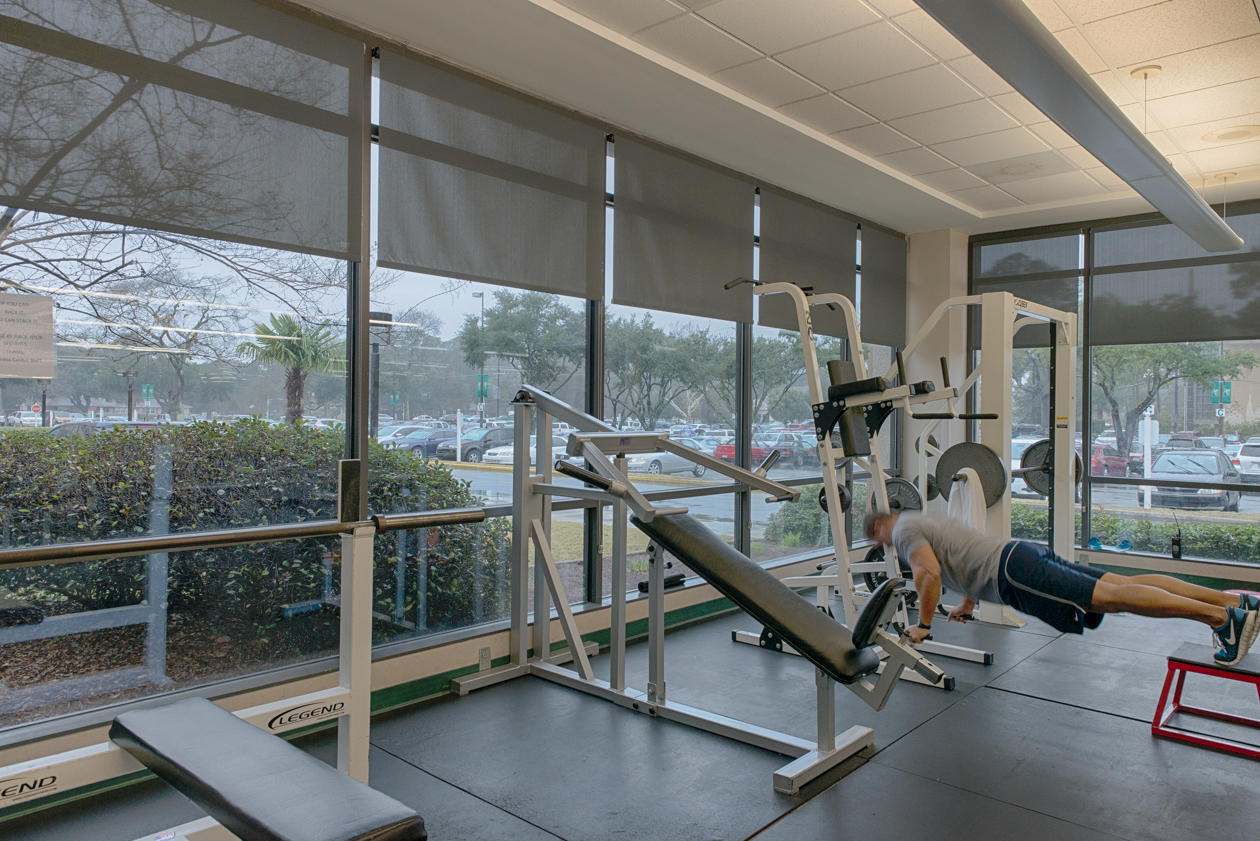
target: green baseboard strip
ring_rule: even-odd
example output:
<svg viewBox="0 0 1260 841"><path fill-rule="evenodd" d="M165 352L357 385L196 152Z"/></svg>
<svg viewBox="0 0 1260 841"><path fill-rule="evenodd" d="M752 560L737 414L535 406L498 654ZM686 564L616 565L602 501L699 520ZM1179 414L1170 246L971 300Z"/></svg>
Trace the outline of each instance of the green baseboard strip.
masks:
<svg viewBox="0 0 1260 841"><path fill-rule="evenodd" d="M476 673L479 667L474 664L376 690L372 693L371 708L373 714L386 712L436 699L450 694L450 684L453 679ZM142 770L119 777L85 786L0 810L0 823L113 791L156 778L152 771ZM731 601L721 597L666 612L666 630L672 630L736 609ZM289 740L337 726L334 719L283 733L283 738ZM627 641L646 639L648 626L646 618L627 623ZM583 641L595 643L605 650L610 643L611 636L609 628L583 635ZM492 660L491 668L507 665L511 659L507 656ZM552 651L563 649L566 643L562 640L551 644Z"/></svg>

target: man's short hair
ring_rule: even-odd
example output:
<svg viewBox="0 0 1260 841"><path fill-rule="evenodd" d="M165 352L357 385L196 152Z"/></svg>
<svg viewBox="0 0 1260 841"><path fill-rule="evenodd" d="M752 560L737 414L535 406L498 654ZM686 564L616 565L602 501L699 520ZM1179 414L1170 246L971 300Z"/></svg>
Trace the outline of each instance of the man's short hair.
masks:
<svg viewBox="0 0 1260 841"><path fill-rule="evenodd" d="M864 533L867 539L874 539L875 531L885 520L892 519L894 515L888 512L875 509L871 509L865 516L863 525Z"/></svg>

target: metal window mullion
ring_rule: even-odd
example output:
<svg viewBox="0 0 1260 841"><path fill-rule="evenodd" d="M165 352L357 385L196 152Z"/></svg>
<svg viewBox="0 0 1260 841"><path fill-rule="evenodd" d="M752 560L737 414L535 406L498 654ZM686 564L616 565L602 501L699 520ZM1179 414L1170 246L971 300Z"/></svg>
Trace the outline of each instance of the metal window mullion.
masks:
<svg viewBox="0 0 1260 841"><path fill-rule="evenodd" d="M368 517L368 431L367 424L369 377L370 246L371 226L371 94L373 58L372 49L364 47L362 68L354 75L355 86L351 89L350 112L353 126L348 173L348 238L354 257L347 265L347 309L346 342L347 364L346 399L347 434L345 449L347 459L360 459L360 478L355 506L359 521Z"/></svg>
<svg viewBox="0 0 1260 841"><path fill-rule="evenodd" d="M736 327L736 411L735 424L736 464L747 469L751 466L751 446L753 414L752 385L752 373L753 327L751 322L737 322ZM746 489L736 493L734 501L734 545L736 550L751 555L751 492Z"/></svg>
<svg viewBox="0 0 1260 841"><path fill-rule="evenodd" d="M1078 342L1081 371L1079 399L1082 428L1082 458L1085 464L1080 490L1080 521L1079 549L1087 547L1091 536L1092 480L1089 460L1085 456L1092 440L1092 345L1090 332L1093 273L1094 229L1086 228L1083 233L1084 239L1084 253Z"/></svg>
<svg viewBox="0 0 1260 841"><path fill-rule="evenodd" d="M587 303L585 410L594 417L603 417L604 408L605 328L605 308L603 300L590 299ZM603 506L584 509L583 553L585 582L585 601L589 604L601 604L603 597L603 559L601 555Z"/></svg>

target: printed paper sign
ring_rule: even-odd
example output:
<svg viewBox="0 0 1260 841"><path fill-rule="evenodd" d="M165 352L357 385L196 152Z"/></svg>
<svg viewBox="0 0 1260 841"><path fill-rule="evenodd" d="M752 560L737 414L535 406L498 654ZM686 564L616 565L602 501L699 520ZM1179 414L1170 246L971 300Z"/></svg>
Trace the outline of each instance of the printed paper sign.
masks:
<svg viewBox="0 0 1260 841"><path fill-rule="evenodd" d="M55 363L53 303L51 297L16 293L1 293L0 298L0 377L53 379Z"/></svg>

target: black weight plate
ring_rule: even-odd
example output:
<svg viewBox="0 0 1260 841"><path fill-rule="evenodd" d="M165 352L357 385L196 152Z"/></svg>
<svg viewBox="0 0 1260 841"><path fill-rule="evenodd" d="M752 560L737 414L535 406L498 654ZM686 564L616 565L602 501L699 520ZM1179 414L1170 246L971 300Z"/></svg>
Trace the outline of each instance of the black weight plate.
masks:
<svg viewBox="0 0 1260 841"><path fill-rule="evenodd" d="M889 499L889 504L891 512L908 511L918 511L923 509L923 500L918 491L910 481L897 477L887 478L885 482Z"/></svg>
<svg viewBox="0 0 1260 841"><path fill-rule="evenodd" d="M852 503L852 496L847 487L839 484L838 489L842 513L846 513L850 510ZM820 506L824 512L828 511L828 504L826 496L826 488L821 486L818 495L818 501Z"/></svg>
<svg viewBox="0 0 1260 841"><path fill-rule="evenodd" d="M1048 496L1050 492L1050 471L1052 467L1050 463L1050 439L1041 439L1028 446L1021 457L1020 466L1021 471L1030 471L1020 474L1030 489L1043 496ZM1079 453L1075 453L1075 483L1080 484L1083 471L1083 463Z"/></svg>
<svg viewBox="0 0 1260 841"><path fill-rule="evenodd" d="M937 462L935 472L937 483L942 495L948 500L953 483L953 477L968 466L977 472L983 490L986 507L990 507L1000 500L1007 487L1007 475L1006 468L1001 459L992 449L980 443L962 442L950 447L942 453Z"/></svg>
<svg viewBox="0 0 1260 841"><path fill-rule="evenodd" d="M940 496L940 490L934 474L929 473L926 478L927 492L927 499L930 501L935 499Z"/></svg>

